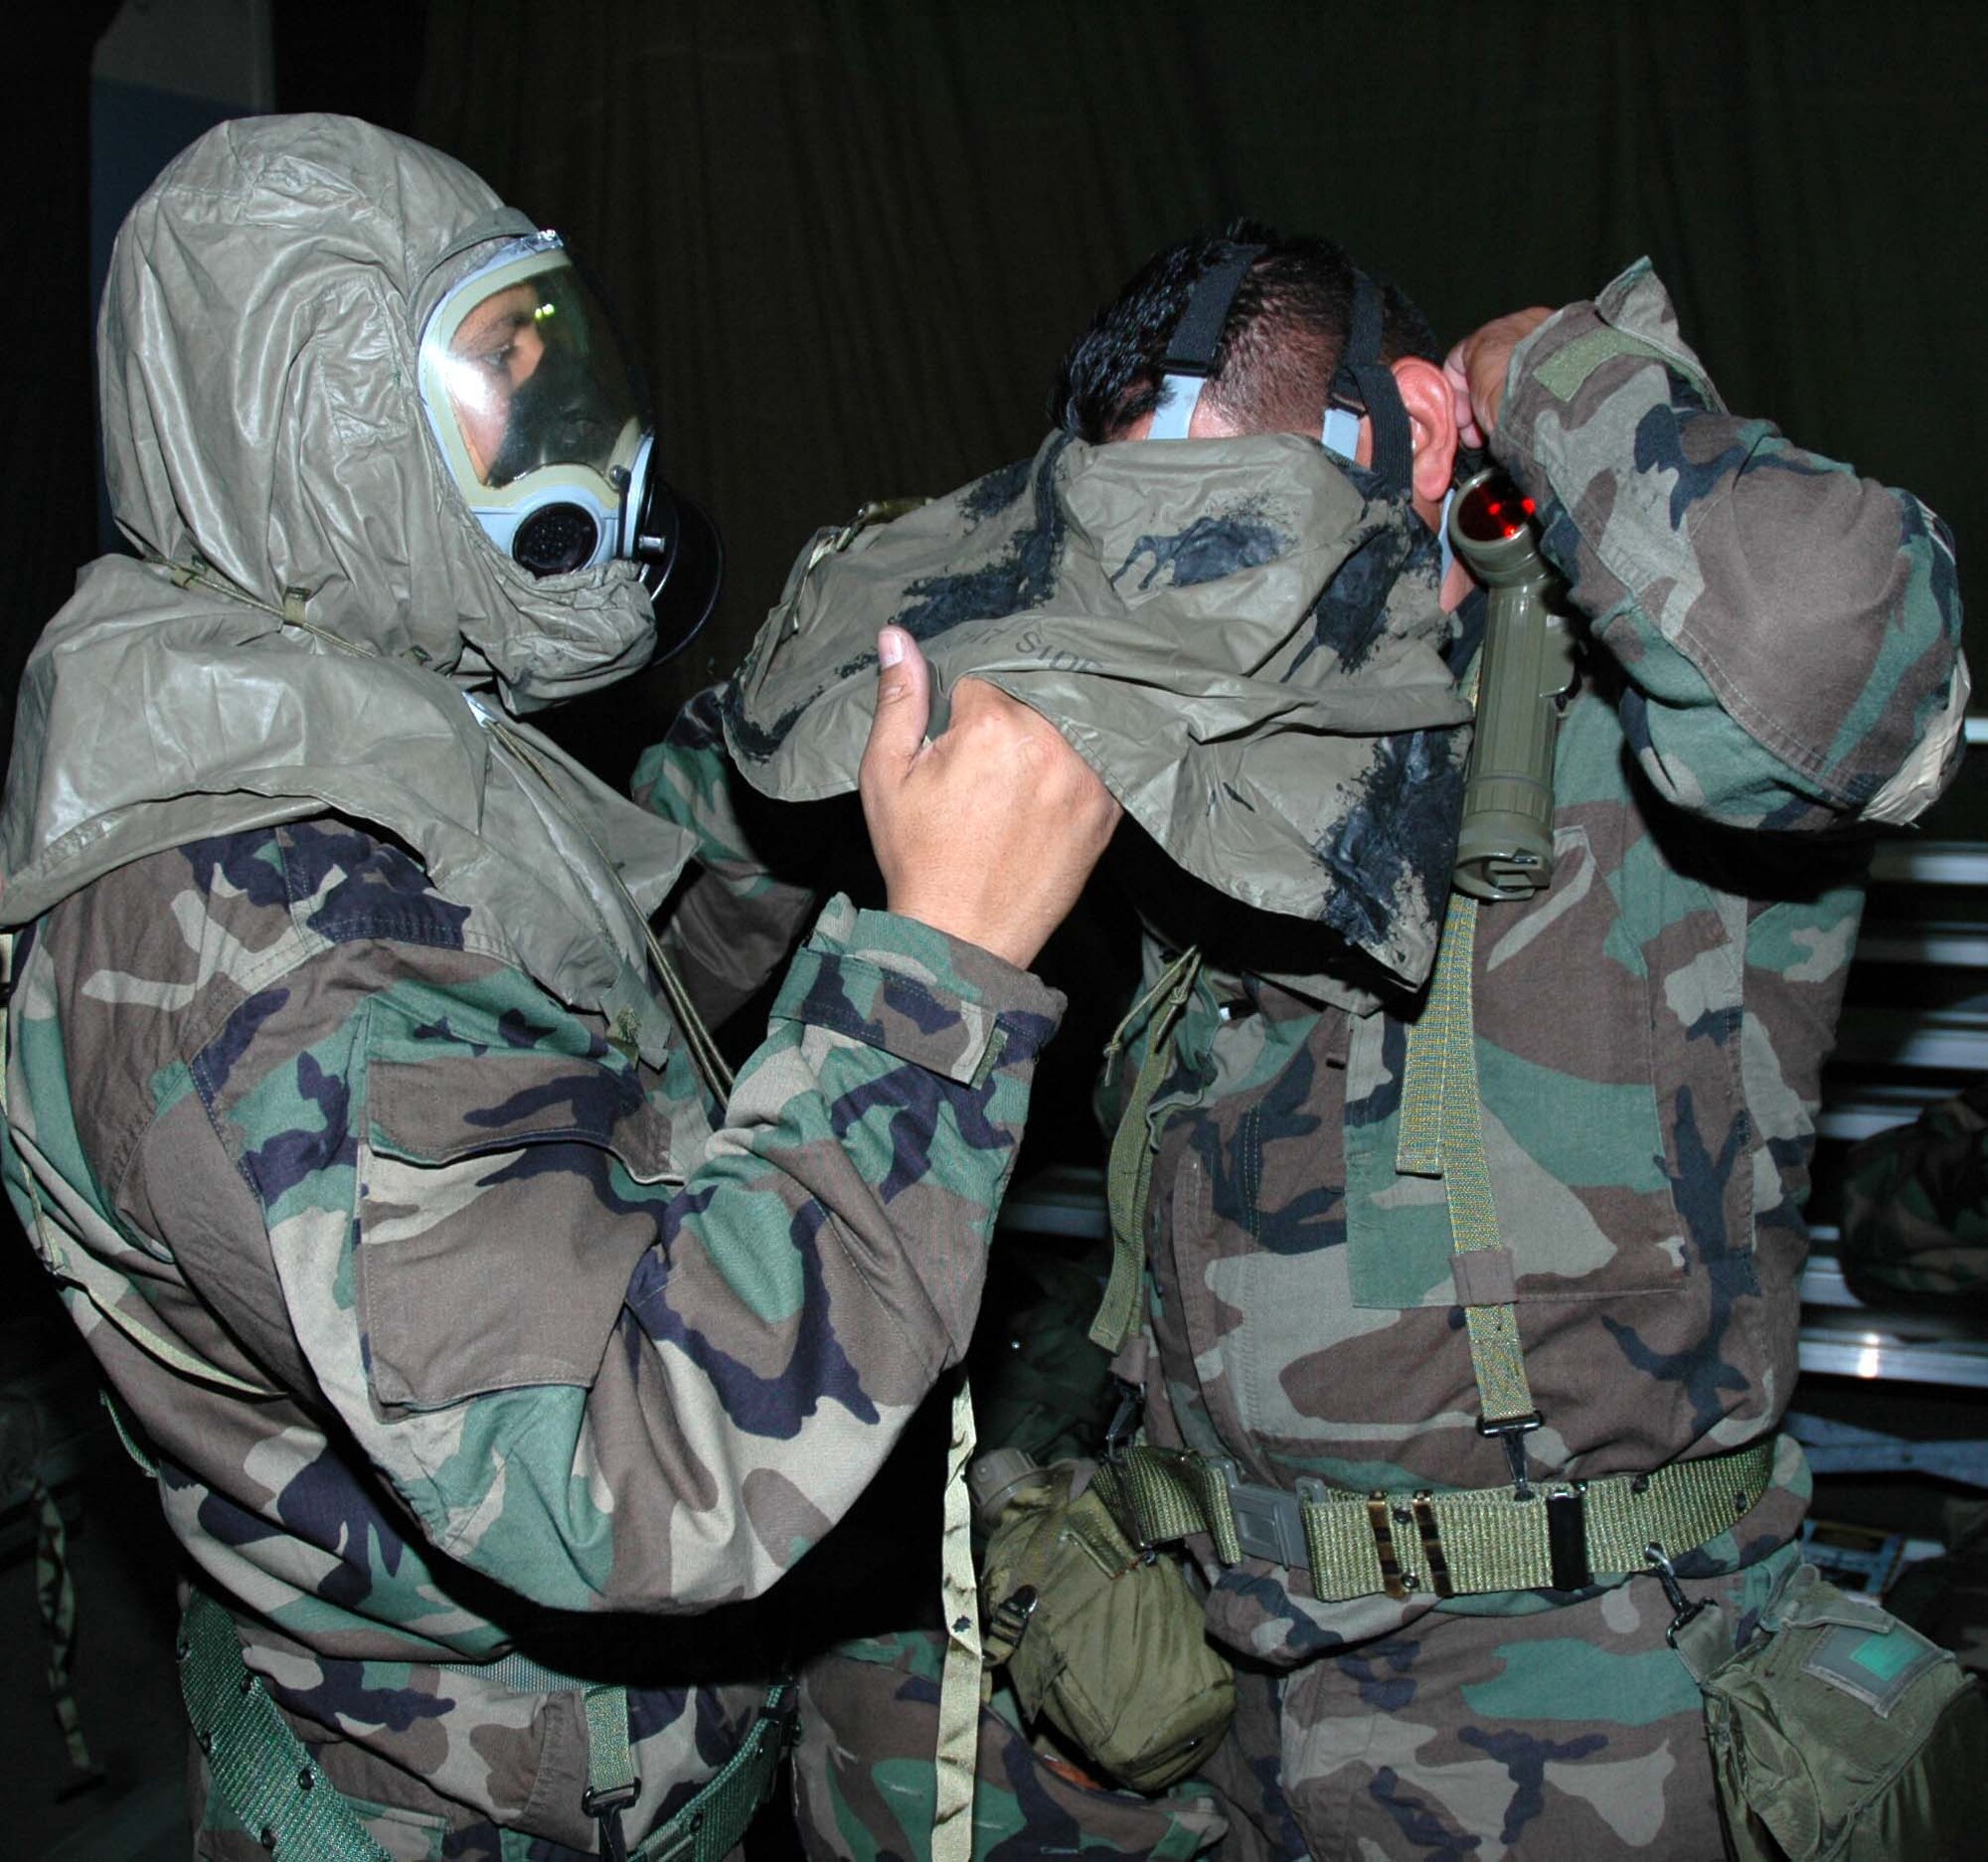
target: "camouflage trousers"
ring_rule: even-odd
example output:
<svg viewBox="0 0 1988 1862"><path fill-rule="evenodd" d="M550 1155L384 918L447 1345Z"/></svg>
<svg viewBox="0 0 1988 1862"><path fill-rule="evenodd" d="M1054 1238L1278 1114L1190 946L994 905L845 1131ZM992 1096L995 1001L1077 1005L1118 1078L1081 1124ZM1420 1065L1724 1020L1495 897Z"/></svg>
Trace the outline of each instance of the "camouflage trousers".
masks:
<svg viewBox="0 0 1988 1862"><path fill-rule="evenodd" d="M975 1816L975 1862L1023 1862L1047 1856L1218 1857L1227 1862L1381 1862L1382 1858L1482 1862L1720 1862L1726 1851L1698 1690L1664 1636L1673 1614L1655 1579L1638 1579L1587 1601L1511 1615L1429 1611L1403 1630L1283 1673L1240 1669L1238 1720L1204 1772L1159 1799L1103 1788L1032 1747L1004 1690L981 1713ZM813 1861L913 1862L928 1855L938 1665L936 1636L904 1635L845 1645L803 1675L803 1727L794 1782L803 1846ZM1717 1600L1742 1640L1797 1549L1790 1545L1740 1574L1685 1584L1690 1597Z"/></svg>
<svg viewBox="0 0 1988 1862"><path fill-rule="evenodd" d="M801 1739L794 1756L796 1812L804 1851L812 1862L921 1862L927 1857L934 1796L933 1744L936 1732L940 1641L936 1634L907 1632L843 1645L815 1661L801 1675ZM1012 1696L999 1689L979 1717L973 1845L974 1862L1024 1862L1077 1854L1171 1862L1208 1853L1225 1826L1206 1787L1189 1784L1157 1798L1106 1788L1082 1777L1077 1767L1035 1750L1022 1730Z"/></svg>
<svg viewBox="0 0 1988 1862"><path fill-rule="evenodd" d="M1507 1856L1529 1862L1720 1862L1726 1851L1699 1691L1664 1636L1673 1614L1655 1578L1635 1580L1587 1601L1516 1615L1429 1611L1400 1631L1281 1674L1241 1672L1237 1722L1200 1780L1215 1785L1232 1827L1219 1855L1244 1862L1291 1858L1496 1862ZM1796 1548L1788 1547L1740 1574L1685 1585L1691 1597L1717 1599L1743 1638Z"/></svg>

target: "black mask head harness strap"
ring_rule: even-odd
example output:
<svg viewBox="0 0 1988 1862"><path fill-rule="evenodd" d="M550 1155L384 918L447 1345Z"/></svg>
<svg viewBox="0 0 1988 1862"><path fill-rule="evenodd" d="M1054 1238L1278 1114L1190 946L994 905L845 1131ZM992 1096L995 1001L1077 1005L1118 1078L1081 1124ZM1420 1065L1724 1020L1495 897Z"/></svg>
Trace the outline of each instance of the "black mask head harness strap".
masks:
<svg viewBox="0 0 1988 1862"><path fill-rule="evenodd" d="M1321 440L1328 450L1349 464L1354 460L1360 417L1371 421L1373 469L1393 491L1408 493L1413 451L1408 421L1392 369L1382 359L1384 304L1380 287L1363 272L1356 270L1348 339L1328 391Z"/></svg>
<svg viewBox="0 0 1988 1862"><path fill-rule="evenodd" d="M1214 370L1234 299L1252 262L1265 249L1260 245L1231 245L1196 280L1170 338L1162 363L1163 380L1149 434L1150 438L1185 438L1203 387Z"/></svg>
<svg viewBox="0 0 1988 1862"><path fill-rule="evenodd" d="M1409 423L1392 370L1382 359L1384 301L1378 284L1356 268L1348 339L1329 388L1320 441L1346 464L1354 463L1360 419L1370 419L1373 436L1372 467L1389 488L1405 495L1409 490L1412 453ZM1170 337L1162 363L1163 379L1148 437L1185 438L1206 380L1212 375L1235 297L1254 260L1266 250L1260 245L1230 245L1198 277Z"/></svg>

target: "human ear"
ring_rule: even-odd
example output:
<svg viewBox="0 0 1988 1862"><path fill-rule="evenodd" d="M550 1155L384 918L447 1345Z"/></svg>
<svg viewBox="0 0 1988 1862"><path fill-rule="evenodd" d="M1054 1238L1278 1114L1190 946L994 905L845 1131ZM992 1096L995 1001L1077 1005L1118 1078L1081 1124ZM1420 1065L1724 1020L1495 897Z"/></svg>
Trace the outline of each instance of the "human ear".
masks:
<svg viewBox="0 0 1988 1862"><path fill-rule="evenodd" d="M1458 441L1454 403L1450 386L1440 367L1419 357L1405 357L1390 364L1410 427L1412 459L1411 489L1418 500L1439 504L1451 484Z"/></svg>

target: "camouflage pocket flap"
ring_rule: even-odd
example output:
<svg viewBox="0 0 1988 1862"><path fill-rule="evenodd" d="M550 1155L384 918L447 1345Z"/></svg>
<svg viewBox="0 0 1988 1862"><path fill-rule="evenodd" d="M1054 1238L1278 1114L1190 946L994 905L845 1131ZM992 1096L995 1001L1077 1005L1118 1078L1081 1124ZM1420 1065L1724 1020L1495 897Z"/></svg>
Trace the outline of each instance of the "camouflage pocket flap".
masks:
<svg viewBox="0 0 1988 1862"><path fill-rule="evenodd" d="M473 1061L444 1057L430 1063L375 1062L369 1071L365 1144L359 1156L358 1286L373 1392L383 1406L421 1410L445 1407L484 1393L537 1385L591 1386L599 1370L635 1266L657 1238L667 1190L644 1191L643 1180L659 1174L667 1132L630 1078L581 1060L539 1053L507 1057L492 1053Z"/></svg>
<svg viewBox="0 0 1988 1862"><path fill-rule="evenodd" d="M670 1124L650 1106L637 1076L591 1059L534 1051L508 1056L488 1051L476 1054L446 1053L415 1063L371 1059L368 1078L369 1138L374 1151L416 1163L436 1165L533 1141L568 1138L612 1152L635 1181L652 1184L669 1178Z"/></svg>

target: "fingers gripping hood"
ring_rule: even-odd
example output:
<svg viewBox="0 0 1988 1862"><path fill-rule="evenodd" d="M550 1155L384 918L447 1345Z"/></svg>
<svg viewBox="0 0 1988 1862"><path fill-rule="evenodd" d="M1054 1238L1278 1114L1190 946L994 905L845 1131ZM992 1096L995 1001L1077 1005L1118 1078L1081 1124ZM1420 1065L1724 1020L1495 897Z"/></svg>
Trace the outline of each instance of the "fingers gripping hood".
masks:
<svg viewBox="0 0 1988 1862"><path fill-rule="evenodd" d="M178 564L196 553L257 598L280 608L286 590L305 590L315 624L475 685L494 683L518 710L605 684L642 664L653 642L652 611L632 568L624 563L537 581L485 539L447 479L422 417L415 372L420 315L480 244L531 229L466 168L432 149L349 118L316 115L249 119L221 125L183 152L133 209L115 243L98 335L105 454L113 511L132 542Z"/></svg>

